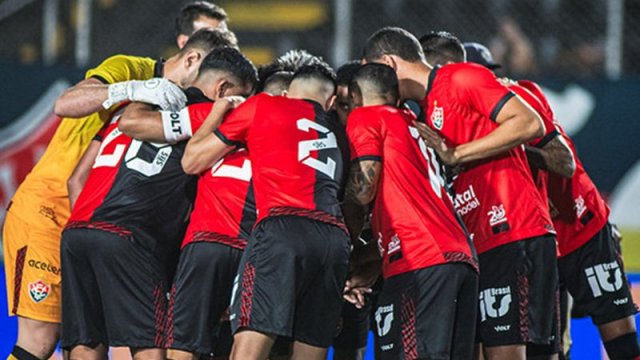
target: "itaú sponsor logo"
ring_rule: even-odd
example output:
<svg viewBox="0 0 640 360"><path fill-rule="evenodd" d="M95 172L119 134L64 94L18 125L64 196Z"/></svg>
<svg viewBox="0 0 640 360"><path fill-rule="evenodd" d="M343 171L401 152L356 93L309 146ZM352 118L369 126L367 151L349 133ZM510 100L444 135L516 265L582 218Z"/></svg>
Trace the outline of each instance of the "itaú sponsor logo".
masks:
<svg viewBox="0 0 640 360"><path fill-rule="evenodd" d="M457 213L462 216L479 207L480 203L475 193L472 185L470 185L467 190L461 193L456 194L454 201L454 206Z"/></svg>

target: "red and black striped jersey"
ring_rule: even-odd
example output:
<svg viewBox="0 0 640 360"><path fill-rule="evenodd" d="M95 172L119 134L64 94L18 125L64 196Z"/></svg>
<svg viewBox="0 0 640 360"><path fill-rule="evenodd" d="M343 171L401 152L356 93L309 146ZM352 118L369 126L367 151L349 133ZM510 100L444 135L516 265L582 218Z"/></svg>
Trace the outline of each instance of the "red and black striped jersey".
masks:
<svg viewBox="0 0 640 360"><path fill-rule="evenodd" d="M478 253L482 253L501 245L554 232L546 202L538 191L532 178L525 152L523 146L518 146L502 154L482 160L464 164L464 170L454 181L455 194L454 205L471 234ZM515 94L498 82L493 73L480 65L468 63L458 63L432 69L426 96L421 104L426 117L426 123L441 134L449 146L453 147L485 137L498 127L496 120L502 108Z"/></svg>
<svg viewBox="0 0 640 360"><path fill-rule="evenodd" d="M127 136L118 129L117 118L105 130L100 150L83 189L72 211L67 228L82 227L100 229L126 235L132 235L139 242L154 249L160 246L177 245L182 238L186 225L186 220L193 203L197 178L186 174L182 169L181 161L187 141L182 141L175 144L145 142ZM189 134L197 130L211 110L213 103L202 94L199 89L191 88L186 91L188 99L188 129L178 129Z"/></svg>
<svg viewBox="0 0 640 360"><path fill-rule="evenodd" d="M256 212L253 188L251 181L252 174L251 163L246 149L242 148L227 155L209 170L199 176L196 198L194 207L182 246L195 242L216 242L240 249L244 249L256 220Z"/></svg>
<svg viewBox="0 0 640 360"><path fill-rule="evenodd" d="M352 110L347 123L347 132L352 148L351 152L353 161L370 160L382 162L378 191L374 203L372 225L383 260L383 274L385 278L411 271L449 262L465 262L477 269L477 264L470 240L455 212L452 201L445 190L443 172L433 149L427 147L412 122L416 118L407 110L402 110L389 106L369 106Z"/></svg>
<svg viewBox="0 0 640 360"><path fill-rule="evenodd" d="M568 144L572 152L576 167L574 175L569 179L552 173L547 173L549 203L554 226L557 232L558 249L561 256L566 256L586 243L602 229L608 220L610 210L597 188L587 173L578 156L575 146L558 121L553 117L555 128ZM539 98L544 105L551 112L551 108L542 90L536 83L529 81L519 81L520 85L526 88Z"/></svg>
<svg viewBox="0 0 640 360"><path fill-rule="evenodd" d="M544 125L545 129L544 135L533 140L528 143L529 146L541 148L545 146L550 141L560 135L556 128L553 120L554 116L550 108L546 107L539 98L524 87L516 83L508 84L508 88L521 98L525 102L533 108L539 115ZM547 172L530 167L534 181L538 190L542 196L544 202L548 205Z"/></svg>
<svg viewBox="0 0 640 360"><path fill-rule="evenodd" d="M252 167L256 203L259 222L267 216L278 215L299 215L334 224L345 229L338 198L343 176L343 156L338 146L336 132L345 130L333 126L321 105L312 101L270 95L263 93L251 98L231 112L215 132L222 141L229 145L245 145L249 151Z"/></svg>

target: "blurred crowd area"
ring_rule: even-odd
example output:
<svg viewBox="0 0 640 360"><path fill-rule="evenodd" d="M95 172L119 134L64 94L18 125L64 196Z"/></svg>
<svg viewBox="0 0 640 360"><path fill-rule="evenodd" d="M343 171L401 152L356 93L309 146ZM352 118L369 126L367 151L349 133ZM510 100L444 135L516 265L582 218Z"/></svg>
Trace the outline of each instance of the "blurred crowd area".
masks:
<svg viewBox="0 0 640 360"><path fill-rule="evenodd" d="M605 75L608 37L611 33L611 1L621 1L622 17L617 17L615 28L621 29L622 76L640 74L640 0L335 0L217 0L227 11L231 20L229 26L238 36L242 49L258 64L267 62L290 48L304 48L327 59L335 65L334 47L337 2L350 1L351 34L346 57L358 59L361 45L369 34L385 25L402 26L419 36L431 30L448 30L464 41L478 41L489 46L498 62L510 75L578 77L600 77ZM28 64L43 64L43 21L46 2L51 1L57 10L54 37L55 58L50 64L89 67L116 52L155 57L169 55L175 50L174 17L187 0L90 0L90 45L89 57L85 64L79 64L75 56L77 25L85 22L79 20L78 5L81 0L5 0L0 3L0 31L3 39L0 48L0 61ZM343 20L346 14L339 12Z"/></svg>

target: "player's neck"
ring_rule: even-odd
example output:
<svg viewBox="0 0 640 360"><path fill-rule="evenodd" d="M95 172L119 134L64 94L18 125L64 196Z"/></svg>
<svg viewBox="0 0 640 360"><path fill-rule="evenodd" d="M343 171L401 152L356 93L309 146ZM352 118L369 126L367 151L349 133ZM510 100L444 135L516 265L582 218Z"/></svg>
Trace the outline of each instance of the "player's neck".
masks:
<svg viewBox="0 0 640 360"><path fill-rule="evenodd" d="M380 96L365 96L367 97L363 97L363 106L395 106L394 102L390 99Z"/></svg>
<svg viewBox="0 0 640 360"><path fill-rule="evenodd" d="M206 97L210 99L215 99L216 95L215 92L215 88L210 84L215 83L210 80L202 79L205 77L201 76L200 75L190 86L195 87L201 90Z"/></svg>
<svg viewBox="0 0 640 360"><path fill-rule="evenodd" d="M425 62L421 61L411 63L401 80L402 84L401 85L404 89L403 99L411 99L417 101L423 100L426 95L429 82L429 76L433 68Z"/></svg>
<svg viewBox="0 0 640 360"><path fill-rule="evenodd" d="M310 100L319 103L324 109L327 99L322 95L317 92L309 91L303 89L297 88L299 89L294 89L290 88L288 94L287 92L287 97L294 99Z"/></svg>

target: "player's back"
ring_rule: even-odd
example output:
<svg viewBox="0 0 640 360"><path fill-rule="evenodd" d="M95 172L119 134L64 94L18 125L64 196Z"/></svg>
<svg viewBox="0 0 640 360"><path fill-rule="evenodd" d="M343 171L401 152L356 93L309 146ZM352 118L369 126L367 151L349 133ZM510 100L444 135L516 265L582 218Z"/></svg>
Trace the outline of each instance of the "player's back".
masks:
<svg viewBox="0 0 640 360"><path fill-rule="evenodd" d="M452 202L445 190L441 169L433 149L427 147L412 122L416 118L407 110L403 110L383 105L358 108L351 113L347 124L349 136L353 146L354 159L380 158L382 162L382 170L378 193L374 204L372 224L380 239L384 258L383 265L385 278L405 272L452 261L463 261L475 266L470 242L455 214Z"/></svg>
<svg viewBox="0 0 640 360"><path fill-rule="evenodd" d="M126 234L132 233L137 240L152 248L159 245L166 246L181 240L186 218L191 207L195 193L196 177L187 175L182 168L181 161L187 141L182 141L174 145L146 142L131 138L120 131L114 121L106 130L102 144L92 170L72 212L68 227L94 227ZM212 103L206 99L196 98L192 88L187 91L189 101L188 106L192 132L196 131L211 110Z"/></svg>
<svg viewBox="0 0 640 360"><path fill-rule="evenodd" d="M255 104L256 118L248 132L247 144L251 157L258 215L260 220L277 208L294 208L313 211L320 211L341 218L341 211L337 199L343 175L342 155L338 147L335 132L343 130L332 125L328 116L320 104L309 100L291 99L284 96L256 95Z"/></svg>
<svg viewBox="0 0 640 360"><path fill-rule="evenodd" d="M250 160L246 149L242 148L227 155L211 168L199 176L196 199L182 247L192 242L203 241L211 241L225 244L243 250L245 246L256 220L256 213L253 186L251 181L252 173Z"/></svg>
<svg viewBox="0 0 640 360"><path fill-rule="evenodd" d="M41 158L19 187L12 200L12 211L25 220L33 220L35 214L44 212L55 215L57 224L51 223L51 227L58 228L65 225L70 212L68 198L67 181L87 147L96 134L111 117L113 111L104 111L91 114L81 119L63 118ZM128 80L147 79L154 76L156 61L148 58L120 55L116 55L106 60L98 67L87 72L86 78L95 78L105 83L114 83ZM50 222L39 222L44 225Z"/></svg>
<svg viewBox="0 0 640 360"><path fill-rule="evenodd" d="M454 204L456 209L473 235L474 243L479 253L507 243L546 234L553 231L547 207L532 178L523 146L518 146L502 154L478 161L465 164L464 171L453 181L456 194ZM485 137L498 127L496 121L502 107L515 95L500 83L490 71L476 64L458 63L436 68L431 72L429 88L422 104L426 117L426 123L439 132L445 139L449 146L457 146Z"/></svg>

